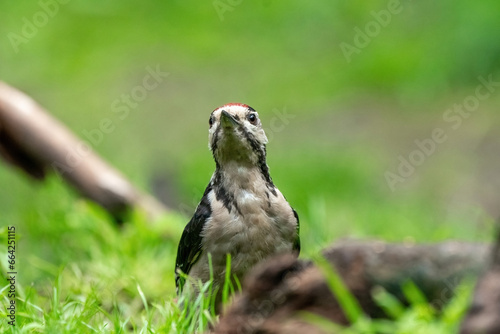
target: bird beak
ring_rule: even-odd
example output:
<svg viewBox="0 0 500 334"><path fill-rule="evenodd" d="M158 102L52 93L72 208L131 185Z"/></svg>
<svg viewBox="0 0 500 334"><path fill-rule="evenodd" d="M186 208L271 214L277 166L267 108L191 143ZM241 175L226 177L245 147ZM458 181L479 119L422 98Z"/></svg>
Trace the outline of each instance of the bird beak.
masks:
<svg viewBox="0 0 500 334"><path fill-rule="evenodd" d="M224 109L221 114L221 124L225 127L235 127L239 125L239 122L231 115L226 111Z"/></svg>

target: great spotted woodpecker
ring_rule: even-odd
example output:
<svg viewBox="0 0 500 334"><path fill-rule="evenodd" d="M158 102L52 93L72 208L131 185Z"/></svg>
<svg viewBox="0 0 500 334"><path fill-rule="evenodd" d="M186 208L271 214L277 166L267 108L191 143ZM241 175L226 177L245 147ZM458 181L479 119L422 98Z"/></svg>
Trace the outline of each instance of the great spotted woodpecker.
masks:
<svg viewBox="0 0 500 334"><path fill-rule="evenodd" d="M268 141L257 112L246 104L230 103L214 110L209 119L209 144L216 166L215 171L192 218L185 228L179 243L175 271L175 281L178 293L182 291L186 282L183 276L178 274L182 272L197 280L204 282L210 280L212 270L214 287L219 287L224 283L227 254L231 255L231 274L241 280L249 270L258 263L274 254L286 252L300 253L299 224L298 215L272 181L266 161L266 145ZM209 253L211 259L212 269L209 264Z"/></svg>

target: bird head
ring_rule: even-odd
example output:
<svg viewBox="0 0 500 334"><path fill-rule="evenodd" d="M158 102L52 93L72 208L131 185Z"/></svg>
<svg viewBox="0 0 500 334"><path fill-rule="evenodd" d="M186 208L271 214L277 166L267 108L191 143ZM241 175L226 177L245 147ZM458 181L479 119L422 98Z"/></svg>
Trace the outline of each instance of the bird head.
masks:
<svg viewBox="0 0 500 334"><path fill-rule="evenodd" d="M217 163L224 163L230 161L234 161L256 165L261 163L265 159L267 139L257 112L252 108L245 104L231 103L215 109L211 114L209 121L209 146Z"/></svg>

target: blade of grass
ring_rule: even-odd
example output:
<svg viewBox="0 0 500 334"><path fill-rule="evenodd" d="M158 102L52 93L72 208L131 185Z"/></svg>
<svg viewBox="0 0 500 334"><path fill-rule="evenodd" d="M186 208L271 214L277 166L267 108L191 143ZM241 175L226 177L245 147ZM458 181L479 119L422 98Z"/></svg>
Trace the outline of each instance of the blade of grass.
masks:
<svg viewBox="0 0 500 334"><path fill-rule="evenodd" d="M362 309L356 299L347 288L337 272L325 258L321 256L317 256L313 259L315 263L324 275L326 279L327 284L339 303L347 318L352 323L356 323L361 317L365 317Z"/></svg>
<svg viewBox="0 0 500 334"><path fill-rule="evenodd" d="M385 313L393 319L399 319L404 314L405 310L403 305L398 299L381 287L376 287L372 292L373 298L377 304L379 306L383 309Z"/></svg>
<svg viewBox="0 0 500 334"><path fill-rule="evenodd" d="M428 304L428 302L425 296L422 292L416 285L413 281L406 281L401 287L404 295L412 305L419 305Z"/></svg>
<svg viewBox="0 0 500 334"><path fill-rule="evenodd" d="M137 282L136 287L143 304L147 314L148 312L149 314L149 310L147 301L145 296L139 284Z"/></svg>
<svg viewBox="0 0 500 334"><path fill-rule="evenodd" d="M228 252L226 262L226 268L225 277L222 295L222 302L224 303L228 300L230 288L231 272L231 256Z"/></svg>

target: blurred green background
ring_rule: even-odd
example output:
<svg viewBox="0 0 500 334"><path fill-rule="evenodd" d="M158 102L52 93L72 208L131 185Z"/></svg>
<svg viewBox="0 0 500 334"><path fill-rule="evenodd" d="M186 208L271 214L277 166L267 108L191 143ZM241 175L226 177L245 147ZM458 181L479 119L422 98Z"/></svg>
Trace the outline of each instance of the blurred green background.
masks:
<svg viewBox="0 0 500 334"><path fill-rule="evenodd" d="M500 2L491 0L472 2L463 0L423 1L254 1L83 1L73 0L63 4L53 1L0 2L0 79L29 94L83 139L106 118L112 119L116 128L92 148L141 188L157 195L184 218L172 219L178 233L190 217L215 167L207 147L208 117L211 111L226 102L243 102L258 110L269 137L268 160L274 181L300 215L304 255L309 255L341 237L380 238L393 241L420 242L454 239L490 241L493 220L500 212L500 193L498 144L500 92L497 87L466 116L460 116L461 124L455 130L444 118L448 110L474 96L482 78L500 82L500 46L498 42ZM39 185L2 163L0 167L0 225L18 225L21 234L22 258L58 266L73 259L57 253L68 221L67 212L80 204L75 195L55 178L46 185ZM418 148L415 142L429 138L435 128L442 128L447 139L407 178L390 189L385 172L397 172L401 156L406 159ZM114 111L113 103L142 85L150 67L170 74L124 117ZM20 282L28 284L43 276L39 271L27 269ZM357 46L357 51L346 57L341 45ZM174 291L170 276L165 279L168 291ZM52 13L46 22L40 12ZM395 2L398 13L388 12ZM166 243L172 253L177 245ZM166 271L174 260L166 259ZM130 247L142 248L131 241Z"/></svg>

